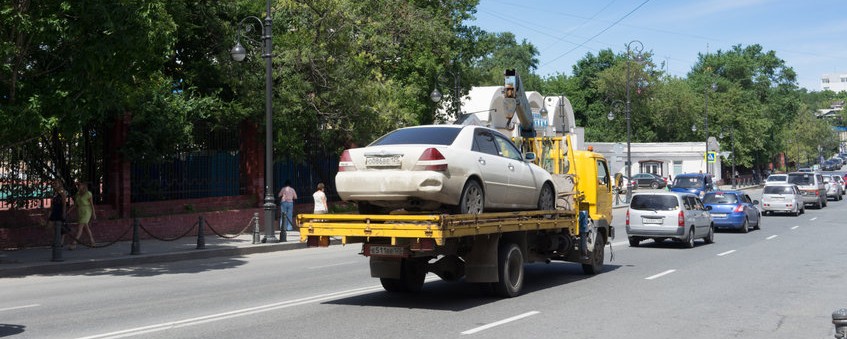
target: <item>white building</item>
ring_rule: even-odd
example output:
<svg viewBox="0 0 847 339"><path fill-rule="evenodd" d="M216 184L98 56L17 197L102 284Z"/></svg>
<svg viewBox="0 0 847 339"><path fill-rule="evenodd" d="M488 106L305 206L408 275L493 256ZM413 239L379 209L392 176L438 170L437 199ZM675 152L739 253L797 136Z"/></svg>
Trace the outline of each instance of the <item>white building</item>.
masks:
<svg viewBox="0 0 847 339"><path fill-rule="evenodd" d="M843 91L847 91L847 73L840 73L836 74L823 74L821 77L821 90L829 90L833 91L837 93Z"/></svg>
<svg viewBox="0 0 847 339"><path fill-rule="evenodd" d="M666 177L675 177L680 174L706 172L705 161L705 143L695 142L671 142L667 143L630 143L631 150L630 154L632 163L631 174L646 173L651 173ZM595 152L603 154L607 159L612 172L626 175L626 160L627 156L626 143L615 143L593 142L588 141L586 145L593 148ZM722 157L729 156L728 152L716 157L715 162L709 164L708 171L717 180L721 180ZM715 151L720 149L720 145L711 136L709 151Z"/></svg>

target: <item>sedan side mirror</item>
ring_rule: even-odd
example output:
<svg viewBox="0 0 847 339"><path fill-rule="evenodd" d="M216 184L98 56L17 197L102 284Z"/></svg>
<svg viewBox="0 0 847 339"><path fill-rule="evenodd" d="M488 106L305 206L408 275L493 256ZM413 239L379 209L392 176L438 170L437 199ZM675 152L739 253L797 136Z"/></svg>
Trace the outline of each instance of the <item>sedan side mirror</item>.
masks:
<svg viewBox="0 0 847 339"><path fill-rule="evenodd" d="M524 155L524 160L528 162L532 162L536 160L536 154L533 152L526 152Z"/></svg>
<svg viewBox="0 0 847 339"><path fill-rule="evenodd" d="M705 208L707 211L711 211L713 208L713 206L707 205L709 206L705 206Z"/></svg>
<svg viewBox="0 0 847 339"><path fill-rule="evenodd" d="M760 202L757 200L753 200L753 203L754 205L758 205Z"/></svg>

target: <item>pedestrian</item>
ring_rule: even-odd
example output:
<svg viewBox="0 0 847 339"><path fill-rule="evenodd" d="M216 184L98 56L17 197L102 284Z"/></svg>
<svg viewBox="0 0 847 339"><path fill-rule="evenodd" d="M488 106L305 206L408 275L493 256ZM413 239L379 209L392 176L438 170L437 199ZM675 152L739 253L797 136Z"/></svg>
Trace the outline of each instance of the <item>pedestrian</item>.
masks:
<svg viewBox="0 0 847 339"><path fill-rule="evenodd" d="M325 193L324 192L325 187L322 182L317 184L317 190L313 193L314 203L314 214L324 214L328 213L328 207Z"/></svg>
<svg viewBox="0 0 847 339"><path fill-rule="evenodd" d="M88 234L91 246L96 246L89 224L97 219L94 207L92 194L88 189L88 185L83 182L77 182L77 192L74 196L74 204L70 210L76 209L78 218L78 224L77 233L68 249L72 250L75 248L77 240L82 236L83 232L87 232Z"/></svg>
<svg viewBox="0 0 847 339"><path fill-rule="evenodd" d="M48 222L50 225L51 235L55 234L57 228L59 228L61 233L61 239L57 239L61 245L64 243L64 237L68 230L65 225L67 213L67 193L64 189L62 182L58 178L52 181L53 195L51 199L51 204L50 213L48 218Z"/></svg>
<svg viewBox="0 0 847 339"><path fill-rule="evenodd" d="M297 193L291 186L290 180L286 180L283 187L278 194L280 198L280 207L281 213L280 226L280 230L283 230L283 224L286 231L294 231L292 224L294 202L297 198Z"/></svg>

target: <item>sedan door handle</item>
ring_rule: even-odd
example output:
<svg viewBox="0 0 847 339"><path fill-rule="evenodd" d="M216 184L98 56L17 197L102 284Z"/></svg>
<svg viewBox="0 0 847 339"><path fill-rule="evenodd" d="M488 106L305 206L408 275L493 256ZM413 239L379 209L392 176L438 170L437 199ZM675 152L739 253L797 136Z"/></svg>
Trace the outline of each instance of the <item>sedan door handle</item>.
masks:
<svg viewBox="0 0 847 339"><path fill-rule="evenodd" d="M514 166L511 164L509 164L508 167L510 171L514 171Z"/></svg>
<svg viewBox="0 0 847 339"><path fill-rule="evenodd" d="M478 162L482 165L486 165L486 163L485 158L484 160L481 156L478 160Z"/></svg>

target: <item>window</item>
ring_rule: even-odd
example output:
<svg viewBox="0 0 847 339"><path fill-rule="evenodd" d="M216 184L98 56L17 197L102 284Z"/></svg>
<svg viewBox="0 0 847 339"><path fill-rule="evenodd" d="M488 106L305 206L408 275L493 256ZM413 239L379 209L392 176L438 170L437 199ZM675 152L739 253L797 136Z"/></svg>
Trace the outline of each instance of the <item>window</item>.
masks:
<svg viewBox="0 0 847 339"><path fill-rule="evenodd" d="M630 208L637 210L677 210L679 205L676 195L636 195L631 203Z"/></svg>
<svg viewBox="0 0 847 339"><path fill-rule="evenodd" d="M828 78L824 78L820 80L822 81L821 82L826 84L830 83L830 80Z"/></svg>
<svg viewBox="0 0 847 339"><path fill-rule="evenodd" d="M840 82L844 83L847 82L847 77L841 77L840 80Z"/></svg>
<svg viewBox="0 0 847 339"><path fill-rule="evenodd" d="M499 135L494 134L495 140L498 146L500 151L500 155L504 157L516 160L523 160L520 151L507 139Z"/></svg>
<svg viewBox="0 0 847 339"><path fill-rule="evenodd" d="M490 131L482 129L477 129L474 136L474 140L472 148L473 151L479 152L492 155L497 155L499 153L492 134Z"/></svg>
<svg viewBox="0 0 847 339"><path fill-rule="evenodd" d="M408 128L396 130L385 135L372 143L371 146L380 145L415 144L436 145L448 145L452 144L461 130L460 128L444 127L425 127L421 128Z"/></svg>
<svg viewBox="0 0 847 339"><path fill-rule="evenodd" d="M606 163L600 160L597 160L596 165L597 163L597 170L598 182L603 185L607 185L610 181L609 174L606 168Z"/></svg>

